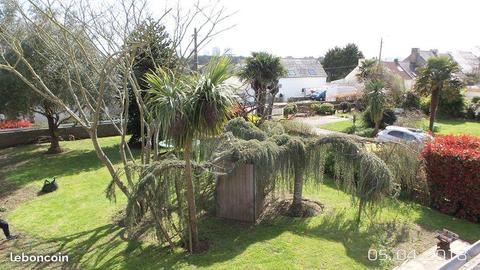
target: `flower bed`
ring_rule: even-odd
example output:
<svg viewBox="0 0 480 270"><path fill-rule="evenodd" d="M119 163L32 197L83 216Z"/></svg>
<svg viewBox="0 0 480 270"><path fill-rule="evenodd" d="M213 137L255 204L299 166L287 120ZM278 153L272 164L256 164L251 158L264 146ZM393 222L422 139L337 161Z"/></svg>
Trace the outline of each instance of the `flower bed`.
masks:
<svg viewBox="0 0 480 270"><path fill-rule="evenodd" d="M22 128L29 127L33 124L32 123L26 120L7 120L3 121L0 121L0 129L5 129L18 128Z"/></svg>

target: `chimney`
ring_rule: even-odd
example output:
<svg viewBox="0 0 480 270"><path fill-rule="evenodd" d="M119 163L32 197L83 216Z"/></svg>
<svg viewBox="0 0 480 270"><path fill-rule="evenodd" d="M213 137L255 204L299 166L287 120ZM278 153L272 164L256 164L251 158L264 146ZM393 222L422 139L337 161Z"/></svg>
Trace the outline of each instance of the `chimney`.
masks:
<svg viewBox="0 0 480 270"><path fill-rule="evenodd" d="M415 70L417 66L417 60L419 56L419 53L420 49L418 48L412 48L411 51L411 55L409 56L410 68L413 70Z"/></svg>
<svg viewBox="0 0 480 270"><path fill-rule="evenodd" d="M420 49L418 48L412 48L411 51L410 61L411 63L413 59L413 62L416 62L417 58L419 54Z"/></svg>

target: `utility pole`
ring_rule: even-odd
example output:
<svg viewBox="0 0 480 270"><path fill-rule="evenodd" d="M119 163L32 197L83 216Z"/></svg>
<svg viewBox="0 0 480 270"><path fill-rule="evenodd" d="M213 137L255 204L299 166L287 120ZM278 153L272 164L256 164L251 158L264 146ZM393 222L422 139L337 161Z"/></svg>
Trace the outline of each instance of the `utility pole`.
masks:
<svg viewBox="0 0 480 270"><path fill-rule="evenodd" d="M380 48L379 53L379 57L378 59L380 65L381 63L382 52L383 42L383 37L381 37Z"/></svg>
<svg viewBox="0 0 480 270"><path fill-rule="evenodd" d="M194 63L193 67L194 71L198 71L198 53L197 36L197 28L194 28Z"/></svg>

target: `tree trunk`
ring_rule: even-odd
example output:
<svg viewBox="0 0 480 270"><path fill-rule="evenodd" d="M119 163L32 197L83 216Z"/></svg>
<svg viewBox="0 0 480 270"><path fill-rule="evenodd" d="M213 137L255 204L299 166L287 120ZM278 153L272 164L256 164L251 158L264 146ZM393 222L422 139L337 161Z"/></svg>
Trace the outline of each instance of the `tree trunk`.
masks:
<svg viewBox="0 0 480 270"><path fill-rule="evenodd" d="M293 201L291 207L291 211L292 215L296 216L300 216L300 215L302 211L302 201L303 181L303 175L304 171L303 168L295 168L295 173L294 177L295 183L294 181Z"/></svg>
<svg viewBox="0 0 480 270"><path fill-rule="evenodd" d="M256 112L259 117L264 117L265 112L266 98L266 90L262 89L259 89L257 94L257 98L256 102L257 108Z"/></svg>
<svg viewBox="0 0 480 270"><path fill-rule="evenodd" d="M124 194L128 199L130 197L130 193L128 189L119 178L115 168L112 163L103 150L98 142L97 131L96 129L92 129L88 130L92 143L96 152L97 156L107 168L112 178L115 182L117 186Z"/></svg>
<svg viewBox="0 0 480 270"><path fill-rule="evenodd" d="M198 231L197 224L196 209L193 184L191 159L192 153L192 142L187 142L184 148L185 162L185 167L186 189L186 193L188 209L189 220L190 234L192 239L190 249L189 247L191 253L197 251L199 239L198 241Z"/></svg>
<svg viewBox="0 0 480 270"><path fill-rule="evenodd" d="M48 127L50 135L50 146L47 152L49 154L57 154L63 152L62 148L60 146L59 141L58 130L58 126L53 116L51 115L45 115L47 119L48 123Z"/></svg>
<svg viewBox="0 0 480 270"><path fill-rule="evenodd" d="M356 220L357 225L359 225L361 220L361 215L363 211L364 207L364 201L361 199L360 198L358 212Z"/></svg>
<svg viewBox="0 0 480 270"><path fill-rule="evenodd" d="M374 130L374 134L372 135L376 136L379 130L381 122L381 120L376 122L375 123Z"/></svg>
<svg viewBox="0 0 480 270"><path fill-rule="evenodd" d="M430 114L430 118L429 129L432 133L433 131L435 118L439 100L439 95L440 91L436 89L434 90L433 90L431 95Z"/></svg>

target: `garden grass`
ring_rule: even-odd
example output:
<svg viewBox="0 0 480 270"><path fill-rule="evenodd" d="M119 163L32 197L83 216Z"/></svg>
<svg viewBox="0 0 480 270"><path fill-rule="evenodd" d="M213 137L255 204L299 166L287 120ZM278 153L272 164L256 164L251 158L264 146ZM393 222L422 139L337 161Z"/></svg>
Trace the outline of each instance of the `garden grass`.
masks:
<svg viewBox="0 0 480 270"><path fill-rule="evenodd" d="M318 126L319 128L328 130L333 131L345 133L347 130L353 126L353 124L351 120L347 120L349 121L342 121L336 122L320 125ZM356 125L359 126L361 125L360 121L357 120L357 121Z"/></svg>
<svg viewBox="0 0 480 270"><path fill-rule="evenodd" d="M439 127L439 129L435 134L445 135L449 134L458 135L463 134L476 136L480 136L480 122L464 120L460 119L439 119L435 121L435 125ZM342 121L321 125L320 124L319 128L333 131L345 133L353 125L351 121ZM419 126L426 130L428 129L429 119L422 119ZM362 124L358 119L356 124L359 128Z"/></svg>
<svg viewBox="0 0 480 270"><path fill-rule="evenodd" d="M462 134L477 136L480 136L480 122L476 121L471 121L459 119L439 119L434 122L439 128L438 132L435 133L444 135L449 134L457 135ZM423 119L422 122L423 127L426 131L428 129L429 121L428 119Z"/></svg>
<svg viewBox="0 0 480 270"><path fill-rule="evenodd" d="M305 190L306 196L319 201L325 205L325 212L319 216L307 219L283 217L256 225L245 224L206 216L200 220L200 239L208 239L211 248L205 254L189 255L179 247L173 250L155 245L154 241L135 242L124 240L124 231L112 223L112 217L125 205L125 198L118 196L116 203L106 200L104 191L110 179L106 169L101 166L89 140L62 143L70 152L55 156L47 156L41 153L46 150L47 145L25 146L0 151L0 157L11 156L7 163L17 165L15 169L7 172L3 180L14 183L17 191L31 186L40 188L44 178L56 176L61 187L55 193L39 196L35 196L33 200L20 204L14 210L7 209L6 216L14 232L20 232L22 237L4 247L0 245L0 269L41 269L52 265L17 264L6 261L10 252L40 254L61 252L71 257L66 269L187 269L201 268L214 269L366 269L391 267L393 262L369 261L367 255L369 248L392 247L400 243L410 248L416 248L418 235L414 233L405 238L404 229L420 228L424 235L445 228L455 231L465 240L474 241L480 238L480 226L442 214L414 203L388 200L375 219L365 216L361 227L357 230L354 223L355 211L349 195L337 190L331 180L317 187L307 186ZM105 138L100 141L115 162L119 163L116 147L119 138ZM425 246L433 246L436 240L432 238Z"/></svg>

